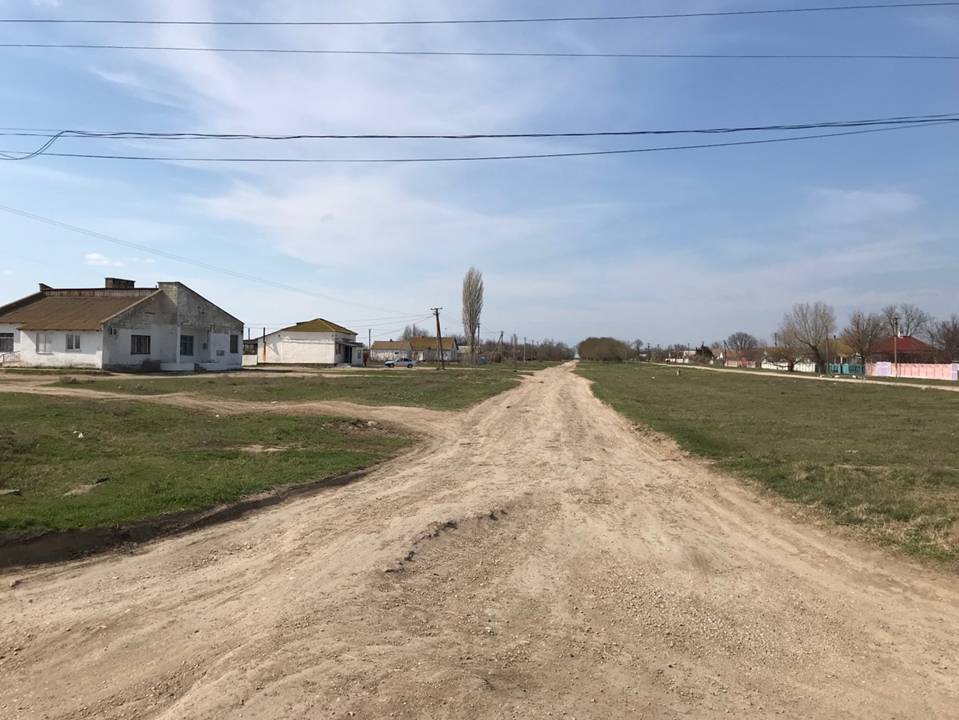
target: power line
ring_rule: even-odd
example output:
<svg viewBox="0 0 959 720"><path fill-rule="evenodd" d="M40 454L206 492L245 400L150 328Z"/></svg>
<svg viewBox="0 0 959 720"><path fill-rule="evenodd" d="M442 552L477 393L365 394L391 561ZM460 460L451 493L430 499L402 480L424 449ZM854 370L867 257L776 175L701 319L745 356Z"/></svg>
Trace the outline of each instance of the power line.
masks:
<svg viewBox="0 0 959 720"><path fill-rule="evenodd" d="M307 140L370 140L393 139L432 140L521 139L649 136L683 134L727 134L747 132L786 131L829 128L845 128L913 123L937 122L946 119L956 119L959 113L950 113L898 116L866 119L704 128L537 132L434 134L398 134L374 133L356 134L334 133L294 133L288 134L266 133L230 133L60 129L26 128L0 128L0 136L21 137L41 137L53 140L68 138L122 140L221 140L230 141L245 140L284 141Z"/></svg>
<svg viewBox="0 0 959 720"><path fill-rule="evenodd" d="M379 312L391 312L385 309L318 292L307 290L258 276L229 269L184 256L126 240L50 218L8 206L0 205L0 211L104 241L145 252L179 262L247 281L258 283L280 289L349 305L375 310Z"/></svg>
<svg viewBox="0 0 959 720"><path fill-rule="evenodd" d="M918 8L930 8L959 6L959 1L941 1L937 2L908 2L764 9L618 15L586 16L557 16L551 17L403 20L335 20L331 21L313 20L274 20L260 21L117 19L102 18L92 19L70 18L26 18L0 19L1 24L75 24L100 25L201 26L284 27L313 26L388 26L516 24L628 21L768 15L867 11Z"/></svg>
<svg viewBox="0 0 959 720"><path fill-rule="evenodd" d="M49 43L1 43L0 49L55 49L152 51L263 54L387 56L480 57L640 59L670 60L675 59L704 60L849 60L928 61L959 61L959 55L885 54L781 54L759 53L748 54L684 53L582 52L547 51L451 51L405 50L306 49L302 48L257 48L131 45L127 44Z"/></svg>
<svg viewBox="0 0 959 720"><path fill-rule="evenodd" d="M343 325L349 324L364 328L378 328L395 325L398 322L402 322L411 323L431 318L432 315L417 315L413 316L399 316L391 318L387 321L376 322L372 322L354 319L343 319L337 318L337 323ZM302 319L297 321L277 322L249 321L247 324L253 326L271 328L283 328L290 327L302 322Z"/></svg>
<svg viewBox="0 0 959 720"><path fill-rule="evenodd" d="M394 164L437 163L566 158L636 154L784 143L931 127L954 124L959 118L936 122L911 124L827 133L811 134L780 138L772 138L711 143L665 146L646 148L635 148L566 152L469 156L381 158L288 158L266 157L190 157L52 152L44 152L43 156L52 157L138 161L195 162L228 164L233 163L264 164L268 163L289 164ZM8 160L18 160L13 150L0 150L0 156Z"/></svg>

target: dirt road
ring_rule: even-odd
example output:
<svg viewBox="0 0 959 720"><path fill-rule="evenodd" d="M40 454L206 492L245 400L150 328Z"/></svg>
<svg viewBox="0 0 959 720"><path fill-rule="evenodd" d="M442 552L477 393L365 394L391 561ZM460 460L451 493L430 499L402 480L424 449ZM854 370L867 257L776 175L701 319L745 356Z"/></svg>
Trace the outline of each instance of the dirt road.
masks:
<svg viewBox="0 0 959 720"><path fill-rule="evenodd" d="M295 502L225 525L143 547L139 552L2 576L0 590L0 717L9 718L586 718L774 717L955 718L959 707L959 582L792 520L741 485L679 455L670 444L636 433L622 418L593 398L586 382L564 367L545 371L465 413L436 416L431 439L358 484Z"/></svg>

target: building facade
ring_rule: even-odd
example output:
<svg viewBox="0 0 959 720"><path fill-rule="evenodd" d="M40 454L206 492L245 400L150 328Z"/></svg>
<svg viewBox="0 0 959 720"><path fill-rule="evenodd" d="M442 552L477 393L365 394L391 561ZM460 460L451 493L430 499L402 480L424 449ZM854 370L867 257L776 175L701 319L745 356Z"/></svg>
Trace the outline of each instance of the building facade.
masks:
<svg viewBox="0 0 959 720"><path fill-rule="evenodd" d="M370 351L370 359L375 362L386 362L392 360L394 361L413 358L413 352L409 342L404 340L397 341L391 340L386 341L373 341Z"/></svg>
<svg viewBox="0 0 959 720"><path fill-rule="evenodd" d="M436 337L413 337L408 340L411 350L411 358L419 362L440 362L440 344ZM446 362L457 362L459 358L459 352L458 345L455 339L450 337L443 337L442 342L442 360Z"/></svg>
<svg viewBox="0 0 959 720"><path fill-rule="evenodd" d="M0 364L24 367L90 368L126 371L220 371L241 368L243 323L180 282L161 282L154 288L137 288L133 281L108 277L103 288L54 288L41 284L37 293L0 307Z"/></svg>
<svg viewBox="0 0 959 720"><path fill-rule="evenodd" d="M356 340L357 336L356 332L322 318L312 319L271 333L260 339L258 346L258 362L269 364L342 365L363 366L363 345Z"/></svg>

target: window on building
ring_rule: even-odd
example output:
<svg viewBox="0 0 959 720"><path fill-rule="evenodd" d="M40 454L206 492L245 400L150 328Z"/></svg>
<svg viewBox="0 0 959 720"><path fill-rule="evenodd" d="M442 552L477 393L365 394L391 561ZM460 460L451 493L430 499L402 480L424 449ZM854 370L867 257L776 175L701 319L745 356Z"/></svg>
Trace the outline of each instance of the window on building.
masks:
<svg viewBox="0 0 959 720"><path fill-rule="evenodd" d="M147 335L131 335L131 355L149 355L151 351L151 336Z"/></svg>
<svg viewBox="0 0 959 720"><path fill-rule="evenodd" d="M239 335L230 335L230 353L235 354L239 352Z"/></svg>
<svg viewBox="0 0 959 720"><path fill-rule="evenodd" d="M180 335L180 356L194 356L194 337L191 335Z"/></svg>
<svg viewBox="0 0 959 720"><path fill-rule="evenodd" d="M36 349L37 353L48 354L53 352L52 343L52 335L49 333L37 333Z"/></svg>
<svg viewBox="0 0 959 720"><path fill-rule="evenodd" d="M13 352L14 344L14 333L0 333L0 353L5 352Z"/></svg>
<svg viewBox="0 0 959 720"><path fill-rule="evenodd" d="M68 333L66 336L66 351L81 351L80 338L80 334L72 334Z"/></svg>

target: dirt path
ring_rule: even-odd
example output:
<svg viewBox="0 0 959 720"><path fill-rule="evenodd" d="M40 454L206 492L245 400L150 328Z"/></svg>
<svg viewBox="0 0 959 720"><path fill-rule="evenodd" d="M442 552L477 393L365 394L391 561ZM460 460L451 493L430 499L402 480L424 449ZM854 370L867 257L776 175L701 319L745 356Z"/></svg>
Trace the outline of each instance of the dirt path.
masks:
<svg viewBox="0 0 959 720"><path fill-rule="evenodd" d="M198 397L187 392L152 395L138 395L56 385L51 385L48 381L32 379L13 381L0 381L0 392L19 393L100 401L107 400L118 400L130 402L146 402L228 415L271 413L287 415L327 415L357 417L376 420L389 424L397 424L425 435L438 435L453 432L448 412L415 407L373 406L343 401L302 401L262 402Z"/></svg>
<svg viewBox="0 0 959 720"><path fill-rule="evenodd" d="M594 399L586 382L565 367L542 371L515 389L465 412L436 418L446 425L410 455L390 463L362 483L278 507L245 519L145 547L138 553L2 576L0 590L0 718L472 718L955 717L959 699L959 582L791 520L738 484L680 456L670 444L636 434L620 416Z"/></svg>

